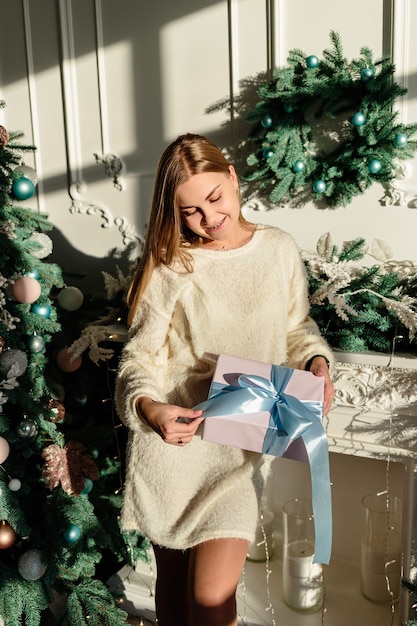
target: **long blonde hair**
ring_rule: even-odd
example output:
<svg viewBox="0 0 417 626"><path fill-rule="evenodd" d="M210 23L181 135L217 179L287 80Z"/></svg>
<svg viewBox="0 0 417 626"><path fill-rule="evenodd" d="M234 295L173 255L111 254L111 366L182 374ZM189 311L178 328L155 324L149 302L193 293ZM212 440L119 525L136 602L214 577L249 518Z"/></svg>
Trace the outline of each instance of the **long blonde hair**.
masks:
<svg viewBox="0 0 417 626"><path fill-rule="evenodd" d="M151 209L143 252L127 296L127 303L129 310L128 323L131 324L138 304L150 280L153 270L161 264L169 266L175 258L179 260L186 271L192 272L192 260L186 249L198 244L199 238L185 226L180 214L177 198L177 190L180 185L188 180L194 175L207 172L220 172L228 174L231 165L216 145L206 137L190 133L180 136L165 149L158 163ZM241 221L246 222L241 214Z"/></svg>

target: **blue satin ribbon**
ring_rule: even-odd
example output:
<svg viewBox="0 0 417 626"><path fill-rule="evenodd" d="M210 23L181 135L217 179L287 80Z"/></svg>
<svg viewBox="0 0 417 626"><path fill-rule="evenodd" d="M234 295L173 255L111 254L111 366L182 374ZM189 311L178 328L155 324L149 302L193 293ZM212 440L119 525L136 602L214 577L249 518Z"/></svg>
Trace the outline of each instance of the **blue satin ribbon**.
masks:
<svg viewBox="0 0 417 626"><path fill-rule="evenodd" d="M269 425L263 444L262 453L270 454L279 457L283 456L290 442L302 436L310 466L312 486L312 499L315 530L315 547L314 562L328 564L330 560L332 540L332 517L329 460L327 438L321 419L323 403L314 401L302 401L284 392L293 372L291 368L280 366L271 366L271 380L255 375L239 375L237 386L212 383L209 399L193 408L204 410L204 418L235 414L254 413L268 411L270 415Z"/></svg>

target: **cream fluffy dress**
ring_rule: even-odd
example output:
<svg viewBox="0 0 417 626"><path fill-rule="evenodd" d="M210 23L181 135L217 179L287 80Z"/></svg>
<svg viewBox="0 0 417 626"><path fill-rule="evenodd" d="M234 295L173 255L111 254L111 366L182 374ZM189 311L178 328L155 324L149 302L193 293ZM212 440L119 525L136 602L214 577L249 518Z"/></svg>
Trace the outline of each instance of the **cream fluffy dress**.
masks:
<svg viewBox="0 0 417 626"><path fill-rule="evenodd" d="M258 225L251 240L240 248L222 251L191 249L195 270L190 274L179 268L160 267L155 270L137 312L121 357L116 386L116 402L119 416L129 428L128 459L121 527L127 530L138 530L156 544L175 549L185 549L207 540L219 538L242 538L252 542L258 515L258 504L273 457L203 441L199 430L190 443L182 447L166 444L136 412L136 400L141 396L190 408L206 398L217 358L220 353L303 369L313 354L323 354L332 362L332 353L309 314L305 268L293 237L278 228Z"/></svg>

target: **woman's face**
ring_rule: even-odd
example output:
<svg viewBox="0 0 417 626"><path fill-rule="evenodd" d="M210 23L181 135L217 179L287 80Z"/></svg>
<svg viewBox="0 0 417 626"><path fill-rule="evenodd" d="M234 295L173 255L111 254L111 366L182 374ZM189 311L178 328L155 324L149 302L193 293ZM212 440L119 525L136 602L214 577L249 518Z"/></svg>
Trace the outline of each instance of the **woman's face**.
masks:
<svg viewBox="0 0 417 626"><path fill-rule="evenodd" d="M209 172L194 175L187 181L179 186L177 190L177 200L183 222L193 232L204 239L205 243L216 242L232 241L240 227L239 217L240 213L240 201L238 191L239 186L236 174L233 166L229 166L229 173Z"/></svg>

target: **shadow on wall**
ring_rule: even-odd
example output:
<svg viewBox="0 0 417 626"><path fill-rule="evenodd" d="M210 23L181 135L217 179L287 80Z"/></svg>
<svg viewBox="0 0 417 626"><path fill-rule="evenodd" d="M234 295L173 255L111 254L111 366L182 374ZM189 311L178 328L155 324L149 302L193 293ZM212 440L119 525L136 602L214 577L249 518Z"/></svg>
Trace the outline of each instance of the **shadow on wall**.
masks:
<svg viewBox="0 0 417 626"><path fill-rule="evenodd" d="M103 271L116 278L120 270L126 278L133 263L133 252L136 247L134 243L127 245L123 250L116 248L110 250L106 256L102 257L91 256L73 247L72 245L58 229L54 228L49 234L53 243L53 249L48 258L49 262L58 264L61 268L66 286L74 286L81 290L85 295L104 297L106 293Z"/></svg>

